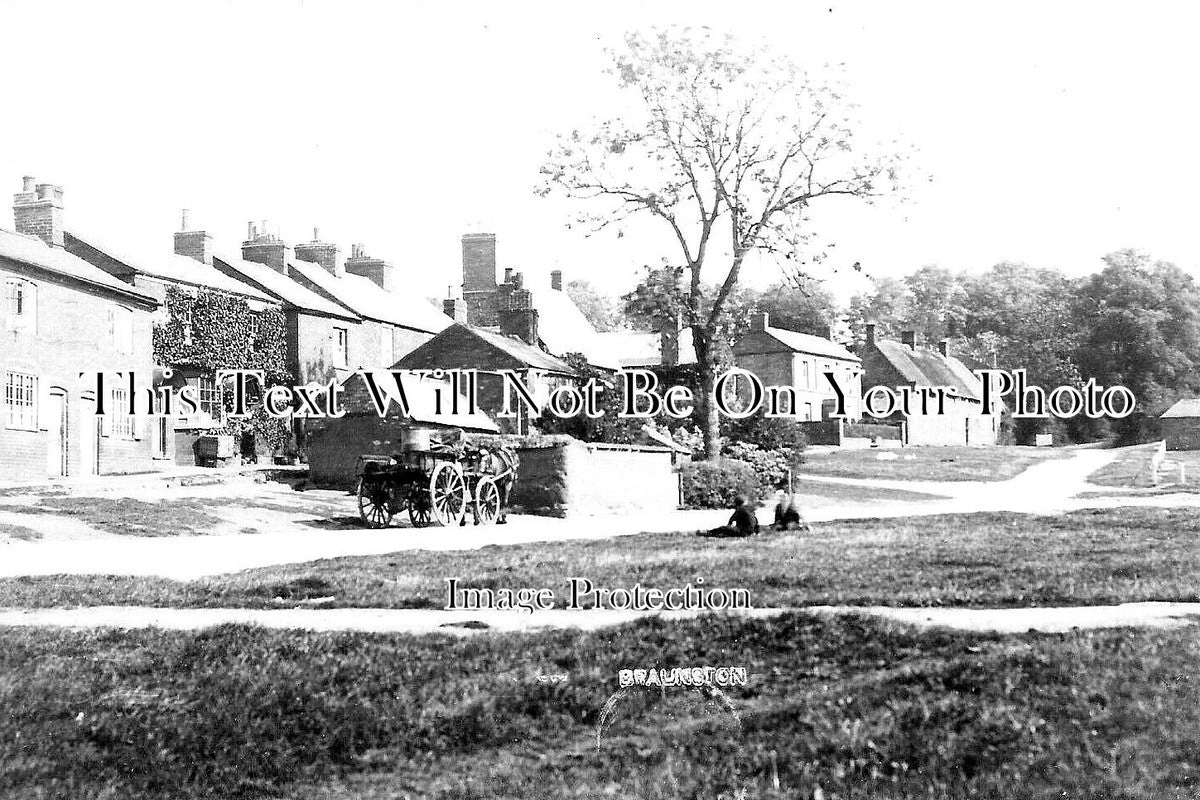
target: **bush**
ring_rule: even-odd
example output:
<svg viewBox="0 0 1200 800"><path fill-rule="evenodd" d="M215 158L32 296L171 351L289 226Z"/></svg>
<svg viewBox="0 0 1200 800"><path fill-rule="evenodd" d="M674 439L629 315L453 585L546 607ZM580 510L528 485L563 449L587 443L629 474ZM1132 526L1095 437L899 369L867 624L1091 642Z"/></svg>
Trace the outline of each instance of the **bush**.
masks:
<svg viewBox="0 0 1200 800"><path fill-rule="evenodd" d="M807 445L807 438L800 423L793 418L779 417L767 417L761 413L742 419L728 420L724 421L724 437L727 444L741 443L754 445L763 450L777 450L790 451L790 455L796 461Z"/></svg>
<svg viewBox="0 0 1200 800"><path fill-rule="evenodd" d="M796 466L796 457L790 451L779 449L763 449L753 444L737 443L726 447L724 451L726 458L747 463L751 466L757 477L757 485L762 494L768 494L787 485L788 471Z"/></svg>
<svg viewBox="0 0 1200 800"><path fill-rule="evenodd" d="M681 478L684 506L691 508L731 508L739 495L745 496L750 504L757 504L762 496L755 468L751 464L738 460L726 458L720 460L695 462L684 465L681 471Z"/></svg>

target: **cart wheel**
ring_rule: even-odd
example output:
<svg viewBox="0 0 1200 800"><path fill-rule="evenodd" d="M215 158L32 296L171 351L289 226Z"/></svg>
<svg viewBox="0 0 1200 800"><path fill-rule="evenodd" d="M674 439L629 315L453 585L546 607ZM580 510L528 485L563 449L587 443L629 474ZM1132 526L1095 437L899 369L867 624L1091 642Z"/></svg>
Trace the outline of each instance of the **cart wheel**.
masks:
<svg viewBox="0 0 1200 800"><path fill-rule="evenodd" d="M414 527L424 527L429 525L432 520L431 508L428 497L423 491L423 497L410 500L408 504L409 517L411 522Z"/></svg>
<svg viewBox="0 0 1200 800"><path fill-rule="evenodd" d="M443 526L458 525L463 521L469 501L465 478L460 466L456 462L442 461L435 468L430 479L429 490L430 510L435 523Z"/></svg>
<svg viewBox="0 0 1200 800"><path fill-rule="evenodd" d="M361 477L357 489L358 506L361 518L366 525L371 528L386 528L393 516L389 500L389 493L385 487L373 482L369 484Z"/></svg>
<svg viewBox="0 0 1200 800"><path fill-rule="evenodd" d="M477 485L474 509L475 524L490 524L495 522L499 515L500 509L500 493L494 478L484 476Z"/></svg>

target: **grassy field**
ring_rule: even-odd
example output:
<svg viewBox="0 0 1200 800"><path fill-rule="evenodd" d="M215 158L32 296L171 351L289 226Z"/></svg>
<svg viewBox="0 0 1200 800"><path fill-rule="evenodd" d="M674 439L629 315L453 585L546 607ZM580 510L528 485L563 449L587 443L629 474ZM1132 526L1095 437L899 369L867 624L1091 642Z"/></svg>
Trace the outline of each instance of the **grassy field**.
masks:
<svg viewBox="0 0 1200 800"><path fill-rule="evenodd" d="M1013 477L1034 464L1049 459L1070 456L1071 450L1009 446L981 448L960 446L956 447L909 447L894 449L839 450L807 453L799 472L807 474L859 478L942 481L998 481ZM889 458L891 454L898 456L894 461Z"/></svg>
<svg viewBox="0 0 1200 800"><path fill-rule="evenodd" d="M0 631L0 791L5 797L104 798L459 798L810 798L818 786L826 798L1168 798L1196 796L1200 745L1199 630L1085 633L1010 637L911 631L868 620L792 615L767 622L712 618L671 625L650 620L603 632L458 638L285 633L231 626L198 633ZM597 746L597 722L622 668L733 664L748 668L749 686L727 689L728 706L692 689L635 690L619 703ZM547 674L567 675L561 684L537 680Z"/></svg>
<svg viewBox="0 0 1200 800"><path fill-rule="evenodd" d="M1076 512L1054 517L998 513L820 523L812 534L767 534L748 539L717 540L686 534L657 534L606 540L527 544L468 551L415 551L377 556L352 557L255 570L193 582L109 576L62 576L0 579L0 606L54 606L128 604L196 606L292 607L305 602L341 607L442 608L445 604L445 578L458 577L463 586L496 588L551 587L562 603L566 578L577 575L607 588L645 586L668 589L704 578L706 587L747 588L755 607L787 607L813 604L1007 606L1101 604L1147 600L1200 601L1200 509L1127 508Z"/></svg>
<svg viewBox="0 0 1200 800"><path fill-rule="evenodd" d="M1095 485L1143 489L1165 492L1200 492L1200 451L1168 451L1165 460L1184 464L1185 483L1180 485L1178 468L1165 471L1158 486L1154 484L1151 460L1159 447L1157 443L1130 447L1121 449L1116 459L1090 477L1089 481Z"/></svg>

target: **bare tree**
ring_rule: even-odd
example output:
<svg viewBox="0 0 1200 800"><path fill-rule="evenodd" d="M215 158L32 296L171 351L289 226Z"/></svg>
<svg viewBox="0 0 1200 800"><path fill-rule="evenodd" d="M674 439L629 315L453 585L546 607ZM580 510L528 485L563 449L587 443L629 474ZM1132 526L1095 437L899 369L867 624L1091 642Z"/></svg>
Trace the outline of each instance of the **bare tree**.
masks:
<svg viewBox="0 0 1200 800"><path fill-rule="evenodd" d="M692 328L702 397L698 398L707 458L720 455L719 420L712 399L716 376L712 339L748 256L755 252L777 256L787 275L798 279L826 256L814 248L808 210L817 199L840 197L868 199L898 188L900 158L894 152L862 157L853 143L852 109L834 84L812 80L793 62L764 48L747 52L702 30L659 31L650 39L636 33L627 35L624 48L612 52L612 73L621 88L639 98L621 118L598 123L594 132L563 135L543 167L542 194L560 190L570 197L596 202L580 220L597 231L641 216L658 221L678 248L670 260L685 265L685 323ZM716 279L705 279L709 261Z"/></svg>

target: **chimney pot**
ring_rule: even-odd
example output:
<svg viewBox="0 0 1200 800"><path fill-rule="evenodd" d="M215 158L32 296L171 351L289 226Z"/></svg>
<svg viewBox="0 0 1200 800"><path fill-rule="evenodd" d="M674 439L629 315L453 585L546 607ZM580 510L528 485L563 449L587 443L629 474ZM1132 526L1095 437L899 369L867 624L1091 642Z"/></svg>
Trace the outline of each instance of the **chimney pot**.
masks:
<svg viewBox="0 0 1200 800"><path fill-rule="evenodd" d="M901 343L910 349L915 351L915 331L908 330L906 331L902 331L901 336Z"/></svg>
<svg viewBox="0 0 1200 800"><path fill-rule="evenodd" d="M943 357L949 357L949 341L945 339L940 340L938 345L938 349L940 353Z"/></svg>
<svg viewBox="0 0 1200 800"><path fill-rule="evenodd" d="M188 209L182 209L181 214L181 225L180 229L183 233L189 230L189 213Z"/></svg>
<svg viewBox="0 0 1200 800"><path fill-rule="evenodd" d="M34 191L36 180L33 176L23 176L23 192L30 192Z"/></svg>
<svg viewBox="0 0 1200 800"><path fill-rule="evenodd" d="M550 272L551 278L551 286L552 290L562 291L563 287L563 274L561 270L554 270Z"/></svg>
<svg viewBox="0 0 1200 800"><path fill-rule="evenodd" d="M504 283L511 283L514 272L513 268L509 267L504 268Z"/></svg>
<svg viewBox="0 0 1200 800"><path fill-rule="evenodd" d="M320 240L319 231L318 227L314 226L313 231L313 242L319 242Z"/></svg>

